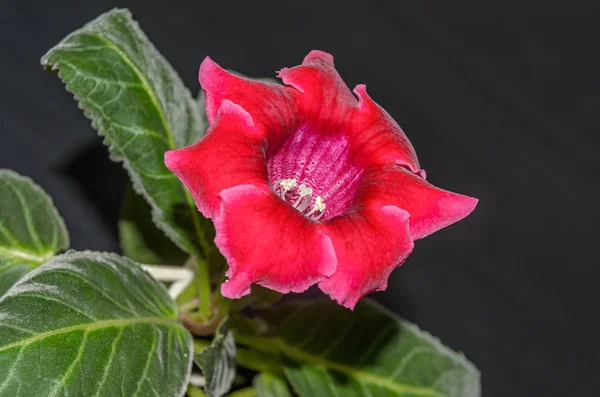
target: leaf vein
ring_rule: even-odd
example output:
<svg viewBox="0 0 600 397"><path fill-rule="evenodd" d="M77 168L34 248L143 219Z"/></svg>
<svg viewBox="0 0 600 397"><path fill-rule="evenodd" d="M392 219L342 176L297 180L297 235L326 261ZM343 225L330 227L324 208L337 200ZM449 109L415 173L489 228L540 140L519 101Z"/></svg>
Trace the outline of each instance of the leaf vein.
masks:
<svg viewBox="0 0 600 397"><path fill-rule="evenodd" d="M53 272L69 275L82 281L91 287L99 293L116 306L129 313L137 317L139 314L126 307L122 305L111 297L111 296L107 294L103 291L96 285L85 278L80 276L79 274L72 270L66 269L53 269Z"/></svg>
<svg viewBox="0 0 600 397"><path fill-rule="evenodd" d="M88 332L84 331L82 340L78 349L77 354L73 361L65 373L62 379L56 384L51 393L48 397L55 397L60 389L61 387L65 386L66 382L72 374L76 366L81 360L83 356L83 352L85 351L85 347L87 342Z"/></svg>
<svg viewBox="0 0 600 397"><path fill-rule="evenodd" d="M8 373L6 378L0 387L0 393L2 392L9 383L9 382L12 378L14 376L17 365L21 358L24 350L24 348L20 348L19 352L13 363L9 372Z"/></svg>
<svg viewBox="0 0 600 397"><path fill-rule="evenodd" d="M440 397L445 397L436 391L427 388L400 383L391 379L357 368L351 366L330 361L320 356L309 353L295 347L287 344L282 339L274 339L279 346L282 353L287 356L297 361L310 363L337 372L346 374L368 383L374 384L395 392L402 393L412 393L419 396Z"/></svg>
<svg viewBox="0 0 600 397"><path fill-rule="evenodd" d="M34 254L30 253L25 250L21 251L4 247L0 247L0 256L6 257L18 261L25 261L28 263L34 263L38 265L46 261L52 257L56 253L52 251L48 251L40 254L38 253Z"/></svg>
<svg viewBox="0 0 600 397"><path fill-rule="evenodd" d="M30 206L28 206L25 199L22 194L20 190L15 187L11 181L7 179L5 182L14 193L17 197L24 214L28 232L38 250L42 252L43 248L40 238L35 231L32 216L31 218Z"/></svg>
<svg viewBox="0 0 600 397"><path fill-rule="evenodd" d="M77 308L61 300L42 295L31 293L27 293L17 293L13 295L5 295L6 298L10 298L27 297L39 299L49 301L55 302L72 310L79 313L84 316L95 322L99 319L89 315Z"/></svg>
<svg viewBox="0 0 600 397"><path fill-rule="evenodd" d="M113 341L111 345L111 352L109 356L108 361L105 366L100 383L99 384L96 392L93 397L100 397L100 392L106 381L108 377L108 374L113 363L116 351L116 347L122 338L125 327L120 327L118 332Z"/></svg>
<svg viewBox="0 0 600 397"><path fill-rule="evenodd" d="M0 347L0 354L3 352L19 346L26 346L37 342L49 337L68 333L81 330L93 331L99 329L113 327L125 327L136 324L146 324L144 323L182 328L175 318L155 317L139 317L137 318L118 319L108 320L103 320L92 323L88 323L75 325L41 333L29 338L20 340Z"/></svg>
<svg viewBox="0 0 600 397"><path fill-rule="evenodd" d="M96 37L105 42L108 46L112 47L131 68L141 81L142 85L149 94L150 98L160 117L167 139L170 149L177 149L171 129L169 125L163 108L154 89L145 76L137 66L118 45L102 35L89 33L89 35ZM204 233L201 227L199 216L193 199L191 195L182 184L178 184L187 202L191 217L194 225L195 231L203 250L207 253L210 247L206 241Z"/></svg>
<svg viewBox="0 0 600 397"><path fill-rule="evenodd" d="M135 391L132 396L133 397L137 396L139 391L140 390L144 380L147 379L147 373L149 369L151 362L152 357L156 351L157 347L157 345L156 341L158 337L157 333L154 333L153 339L152 342L152 347L148 354L146 362L142 373L139 380Z"/></svg>

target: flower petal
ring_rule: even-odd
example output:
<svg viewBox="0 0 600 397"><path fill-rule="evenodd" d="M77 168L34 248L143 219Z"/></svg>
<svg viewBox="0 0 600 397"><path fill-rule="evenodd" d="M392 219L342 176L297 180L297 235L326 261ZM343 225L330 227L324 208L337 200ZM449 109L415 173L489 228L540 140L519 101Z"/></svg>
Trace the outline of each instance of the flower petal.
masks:
<svg viewBox="0 0 600 397"><path fill-rule="evenodd" d="M247 111L265 136L273 138L291 129L296 124L296 107L294 99L295 90L278 84L246 79L233 75L222 68L207 56L200 66L199 75L199 81L206 95L206 110L209 123L213 124L217 118L219 108L223 100L227 99L237 104Z"/></svg>
<svg viewBox="0 0 600 397"><path fill-rule="evenodd" d="M350 139L355 158L366 166L374 165L397 164L403 165L418 174L421 170L414 148L398 124L378 105L367 95L365 85L358 85L354 91L358 99L352 93L344 82L335 68L332 56L326 52L314 50L309 53L300 66L283 69L277 73L284 83L297 89L301 94L296 97L300 111L307 119L312 128L323 133L335 134L340 131Z"/></svg>
<svg viewBox="0 0 600 397"><path fill-rule="evenodd" d="M427 236L464 218L472 212L477 204L478 199L447 191L433 186L420 177L400 166L391 166L383 169L373 170L365 174L359 188L358 199L359 203L367 203L374 200L382 201L406 210L410 215L410 235L416 240Z"/></svg>
<svg viewBox="0 0 600 397"><path fill-rule="evenodd" d="M229 280L221 286L222 295L231 298L238 298L250 292L250 283L256 283L282 293L295 292L302 292L315 283L331 275L336 269L336 258L330 239L318 229L317 224L310 221L278 197L272 191L249 185L241 185L222 191L220 195L222 202L219 215L215 217L216 243L220 250L227 259L230 267L227 273Z"/></svg>
<svg viewBox="0 0 600 397"><path fill-rule="evenodd" d="M297 89L302 94L296 96L300 111L308 120L312 128L324 132L334 132L339 130L357 105L357 101L334 67L333 56L323 51L313 50L304 59L302 65L290 68L284 68L277 73L284 83Z"/></svg>
<svg viewBox="0 0 600 397"><path fill-rule="evenodd" d="M421 171L416 153L411 143L401 128L387 112L372 100L366 91L366 85L357 85L353 91L359 99L358 108L352 120L352 128L348 131L355 146L361 148L361 155L368 160L365 166L378 165L397 164L402 165L417 174Z"/></svg>
<svg viewBox="0 0 600 397"><path fill-rule="evenodd" d="M181 180L192 195L200 212L211 219L220 206L219 194L223 189L242 184L248 184L263 185L268 183L267 171L264 155L264 141L257 135L257 131L250 116L244 109L225 99L220 109L217 123L209 128L207 135L197 143L184 148L169 151L165 153L165 164Z"/></svg>
<svg viewBox="0 0 600 397"><path fill-rule="evenodd" d="M408 212L393 206L384 206L370 205L357 212L334 218L325 224L326 233L331 237L338 260L336 272L329 278L319 283L320 289L342 305L352 309L362 297L374 291L386 289L389 276L392 271L403 263L413 249L413 241L409 232Z"/></svg>

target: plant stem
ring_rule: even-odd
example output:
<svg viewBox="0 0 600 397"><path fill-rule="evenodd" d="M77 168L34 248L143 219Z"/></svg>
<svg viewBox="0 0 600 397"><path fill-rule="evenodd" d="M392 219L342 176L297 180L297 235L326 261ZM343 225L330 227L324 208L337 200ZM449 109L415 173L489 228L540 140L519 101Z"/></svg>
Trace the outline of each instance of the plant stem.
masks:
<svg viewBox="0 0 600 397"><path fill-rule="evenodd" d="M199 303L199 315L202 319L207 320L210 318L211 313L211 293L210 272L209 265L206 259L196 257L196 279L198 291Z"/></svg>

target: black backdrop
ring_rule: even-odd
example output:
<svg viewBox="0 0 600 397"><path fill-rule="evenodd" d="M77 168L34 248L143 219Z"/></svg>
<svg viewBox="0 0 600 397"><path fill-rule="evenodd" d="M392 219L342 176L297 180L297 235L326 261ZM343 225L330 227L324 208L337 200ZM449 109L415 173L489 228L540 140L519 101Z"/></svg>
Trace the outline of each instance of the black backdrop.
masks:
<svg viewBox="0 0 600 397"><path fill-rule="evenodd" d="M463 351L482 371L485 396L592 396L600 387L598 288L597 230L591 226L599 219L598 175L600 162L594 140L598 134L600 94L597 11L564 5L554 10L523 5L516 9L447 6L428 1L414 7L398 1L363 2L359 5L309 0L288 2L162 1L31 1L3 0L0 13L0 167L12 168L37 180L53 197L65 217L76 249L118 250L116 225L120 196L127 179L119 165L112 164L94 131L56 77L39 67L39 57L65 35L113 6L129 7L151 39L195 92L198 65L206 54L227 67L255 76L272 76L280 67L298 64L311 48L331 51L340 72L349 85L367 83L370 94L396 118L412 140L431 183L482 199L470 218L417 243L411 259L392 275L388 292L375 294L381 302L419 324L453 348Z"/></svg>

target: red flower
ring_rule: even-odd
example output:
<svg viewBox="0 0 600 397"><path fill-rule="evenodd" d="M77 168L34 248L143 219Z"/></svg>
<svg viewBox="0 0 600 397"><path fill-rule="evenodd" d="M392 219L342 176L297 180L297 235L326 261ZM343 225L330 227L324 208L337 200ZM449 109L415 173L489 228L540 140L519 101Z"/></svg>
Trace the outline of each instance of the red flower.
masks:
<svg viewBox="0 0 600 397"><path fill-rule="evenodd" d="M214 220L217 233L216 243L229 262L228 280L221 288L224 297L237 298L249 293L251 284L256 283L283 293L303 291L315 283L326 293L346 307L353 308L359 299L373 291L386 289L390 272L403 263L413 248L413 240L424 237L467 216L475 207L477 199L445 191L428 184L411 143L395 121L367 95L365 85L357 86L352 94L335 69L332 56L322 51L312 51L299 66L282 69L278 74L285 86L239 78L225 71L209 58L205 59L200 68L199 78L206 95L206 109L210 127L205 137L194 145L165 153L165 163L183 182L192 194L200 211Z"/></svg>

